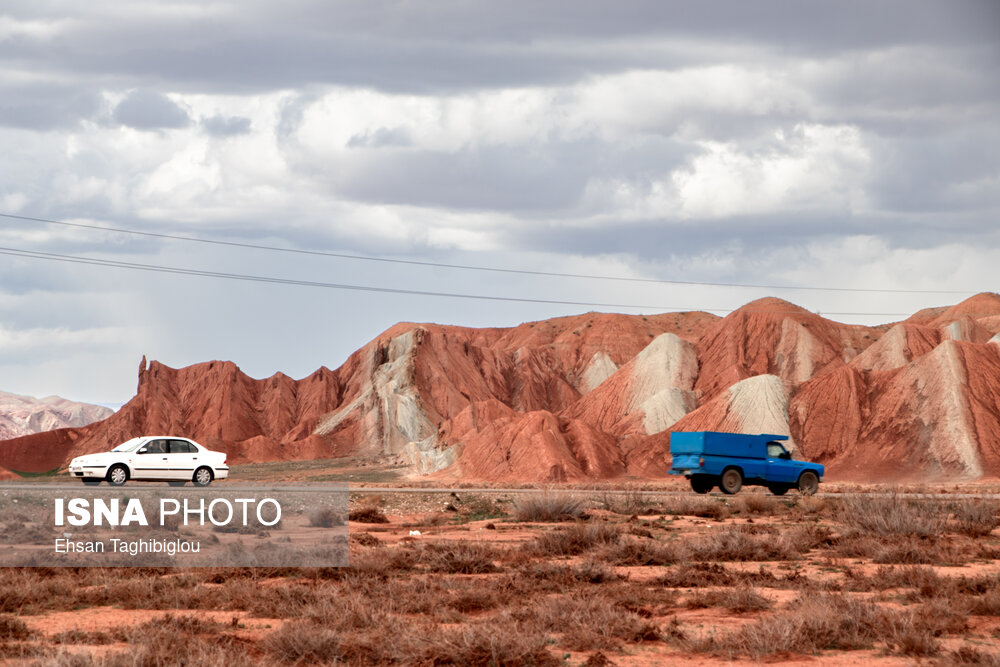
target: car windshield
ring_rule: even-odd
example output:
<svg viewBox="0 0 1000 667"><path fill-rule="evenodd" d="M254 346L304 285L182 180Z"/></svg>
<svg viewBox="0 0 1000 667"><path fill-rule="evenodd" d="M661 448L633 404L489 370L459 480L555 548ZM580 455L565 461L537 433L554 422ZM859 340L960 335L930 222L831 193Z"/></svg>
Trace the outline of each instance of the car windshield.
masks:
<svg viewBox="0 0 1000 667"><path fill-rule="evenodd" d="M129 452L133 451L139 447L143 440L140 436L136 438L133 438L119 445L112 450L114 452Z"/></svg>

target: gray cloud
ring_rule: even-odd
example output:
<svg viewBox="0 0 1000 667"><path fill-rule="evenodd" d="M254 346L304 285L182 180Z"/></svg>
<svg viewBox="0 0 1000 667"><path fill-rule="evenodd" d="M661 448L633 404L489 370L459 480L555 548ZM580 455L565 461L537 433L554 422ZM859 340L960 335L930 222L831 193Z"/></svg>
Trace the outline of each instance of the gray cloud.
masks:
<svg viewBox="0 0 1000 667"><path fill-rule="evenodd" d="M123 17L115 4L63 4L58 14L90 18L60 35L59 48L27 36L0 44L0 57L15 58L27 67L63 67L82 74L116 74L126 81L166 81L172 90L259 90L302 86L313 83L372 86L386 90L437 91L524 84L568 83L596 73L721 61L726 46L764 47L769 53L825 56L893 45L939 45L960 49L983 46L994 66L999 63L995 28L1000 22L1000 7L990 0L959 0L955 2L904 0L787 3L782 1L713 3L710 8L696 3L637 0L610 5L600 0L567 0L560 2L467 3L458 1L409 5L388 1L356 0L352 2L299 2L291 9L262 1L241 3L238 8L205 4L204 11L131 13ZM16 9L26 18L57 9L27 6ZM662 48L678 39L689 48ZM704 48L690 49L693 42L701 42Z"/></svg>
<svg viewBox="0 0 1000 667"><path fill-rule="evenodd" d="M210 135L221 137L228 137L246 134L250 131L252 122L249 118L235 116L227 117L216 115L202 120L201 125Z"/></svg>
<svg viewBox="0 0 1000 667"><path fill-rule="evenodd" d="M56 129L67 129L78 125L80 121L96 117L102 109L102 99L97 91L88 89L84 86L71 86L36 83L4 83L0 79L0 126L5 126L31 130L46 131Z"/></svg>
<svg viewBox="0 0 1000 667"><path fill-rule="evenodd" d="M140 89L131 92L118 104L113 113L114 120L119 123L140 130L175 129L186 127L190 124L191 120L187 113L165 95L151 90Z"/></svg>
<svg viewBox="0 0 1000 667"><path fill-rule="evenodd" d="M987 288L1000 254L997 226L1000 95L1000 6L993 0L722 1L714 3L586 0L404 3L387 0L142 4L56 1L4 7L0 40L0 201L8 211L198 237L453 263L683 279L894 287ZM0 258L0 312L10 330L128 328L127 357L108 348L98 362L82 363L96 345L84 337L65 336L67 354L43 374L38 359L17 371L25 384L74 377L72 389L0 386L4 390L85 395L104 366L125 369L92 399L129 398L141 351L176 365L231 357L253 372L306 374L322 363L333 366L383 328L403 319L499 326L578 309L350 294ZM761 293L533 278L297 256L77 230L35 229L0 222L4 245L238 273L428 289L638 303L728 307ZM854 304L820 293L790 293L812 309L897 309L890 299ZM299 327L295 349L270 344L288 334L288 321ZM198 132L126 132L192 127Z"/></svg>

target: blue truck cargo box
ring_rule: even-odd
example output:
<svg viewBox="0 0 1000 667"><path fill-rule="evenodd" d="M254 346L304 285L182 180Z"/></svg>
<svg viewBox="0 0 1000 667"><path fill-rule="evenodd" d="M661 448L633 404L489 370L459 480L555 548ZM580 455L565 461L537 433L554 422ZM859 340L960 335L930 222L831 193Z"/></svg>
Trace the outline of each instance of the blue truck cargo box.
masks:
<svg viewBox="0 0 1000 667"><path fill-rule="evenodd" d="M746 458L765 458L767 449L766 443L776 441L786 441L790 438L785 435L763 434L756 435L715 432L676 432L671 434L670 448L672 456L685 455L699 455L728 456Z"/></svg>

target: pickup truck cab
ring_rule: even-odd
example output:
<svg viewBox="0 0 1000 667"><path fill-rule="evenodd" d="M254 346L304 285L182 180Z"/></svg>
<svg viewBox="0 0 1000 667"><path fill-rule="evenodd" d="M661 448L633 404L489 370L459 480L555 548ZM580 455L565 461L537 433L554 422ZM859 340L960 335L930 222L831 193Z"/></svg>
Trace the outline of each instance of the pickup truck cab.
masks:
<svg viewBox="0 0 1000 667"><path fill-rule="evenodd" d="M717 485L724 494L735 494L745 485L763 485L776 495L781 495L796 487L803 495L811 495L816 492L825 470L823 465L793 459L781 442L789 439L784 435L762 434L757 435L711 432L671 432L670 447L673 460L670 474L683 475L689 480L694 491L701 494L708 493Z"/></svg>

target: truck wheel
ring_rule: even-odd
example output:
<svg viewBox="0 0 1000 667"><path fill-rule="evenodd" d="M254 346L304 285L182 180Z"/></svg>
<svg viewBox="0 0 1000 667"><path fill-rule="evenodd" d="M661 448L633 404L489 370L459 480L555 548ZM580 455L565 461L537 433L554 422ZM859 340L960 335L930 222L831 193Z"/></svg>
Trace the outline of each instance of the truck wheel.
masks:
<svg viewBox="0 0 1000 667"><path fill-rule="evenodd" d="M780 496L784 495L790 490L790 486L779 484L775 484L773 485L769 485L768 487L771 493L775 495Z"/></svg>
<svg viewBox="0 0 1000 667"><path fill-rule="evenodd" d="M738 493L742 487L743 483L743 476L739 469L731 468L722 473L720 485L720 490L724 493L730 495Z"/></svg>
<svg viewBox="0 0 1000 667"><path fill-rule="evenodd" d="M813 472L809 471L805 471L800 476L798 482L798 489L801 495L814 495L818 489L819 480L817 475Z"/></svg>
<svg viewBox="0 0 1000 667"><path fill-rule="evenodd" d="M711 491L715 484L713 479L707 475L694 475L690 478L690 482L693 492L700 494L706 494Z"/></svg>

